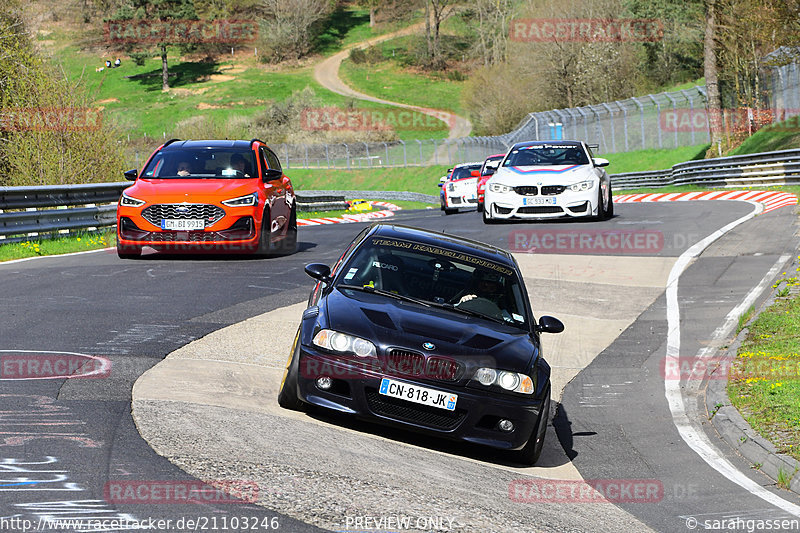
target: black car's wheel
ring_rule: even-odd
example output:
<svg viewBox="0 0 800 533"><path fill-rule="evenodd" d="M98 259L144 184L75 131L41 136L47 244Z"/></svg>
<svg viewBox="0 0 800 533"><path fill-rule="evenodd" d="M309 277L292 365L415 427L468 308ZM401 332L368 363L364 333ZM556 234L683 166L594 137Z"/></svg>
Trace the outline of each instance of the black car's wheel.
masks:
<svg viewBox="0 0 800 533"><path fill-rule="evenodd" d="M608 206L606 211L606 215L607 219L611 219L614 215L614 210L612 190L609 184L608 191Z"/></svg>
<svg viewBox="0 0 800 533"><path fill-rule="evenodd" d="M142 249L137 247L124 247L117 245L117 251L118 257L122 259L135 259L140 257L142 253Z"/></svg>
<svg viewBox="0 0 800 533"><path fill-rule="evenodd" d="M550 387L548 386L545 392L543 405L538 420L526 445L520 450L514 453L514 459L519 462L526 465L532 465L537 462L542 452L548 422L550 413Z"/></svg>
<svg viewBox="0 0 800 533"><path fill-rule="evenodd" d="M288 365L285 378L282 383L278 396L278 402L281 407L286 409L300 411L303 409L304 403L297 395L298 379L297 368L299 364L299 330L298 335L295 340L295 344L291 359Z"/></svg>
<svg viewBox="0 0 800 533"><path fill-rule="evenodd" d="M287 255L294 254L297 250L297 224L296 207L293 207L291 211L284 239L280 242L280 253Z"/></svg>

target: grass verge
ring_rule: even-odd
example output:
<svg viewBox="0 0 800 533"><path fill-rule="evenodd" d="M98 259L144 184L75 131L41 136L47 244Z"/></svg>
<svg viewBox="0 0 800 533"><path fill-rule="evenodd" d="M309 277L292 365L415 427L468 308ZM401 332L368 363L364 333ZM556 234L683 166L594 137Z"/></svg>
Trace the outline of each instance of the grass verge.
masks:
<svg viewBox="0 0 800 533"><path fill-rule="evenodd" d="M418 192L438 196L439 192L438 183L439 178L445 174L448 166L436 166L397 168L382 168L345 170L323 169L319 170L309 169L291 169L286 171L298 193L302 194L303 190L372 190Z"/></svg>
<svg viewBox="0 0 800 533"><path fill-rule="evenodd" d="M610 164L607 170L610 174L670 169L675 164L703 158L710 145L706 144L670 149L659 149L641 150L630 152L609 154L600 156L609 160Z"/></svg>
<svg viewBox="0 0 800 533"><path fill-rule="evenodd" d="M31 257L57 255L85 251L107 248L115 245L115 231L112 229L103 231L90 233L84 232L54 239L31 240L17 243L0 244L0 262Z"/></svg>
<svg viewBox="0 0 800 533"><path fill-rule="evenodd" d="M800 460L800 293L780 298L753 321L733 363L727 389L732 403L752 427L775 445L778 451ZM800 267L793 273L784 272L782 277L773 287L778 289L800 285Z"/></svg>

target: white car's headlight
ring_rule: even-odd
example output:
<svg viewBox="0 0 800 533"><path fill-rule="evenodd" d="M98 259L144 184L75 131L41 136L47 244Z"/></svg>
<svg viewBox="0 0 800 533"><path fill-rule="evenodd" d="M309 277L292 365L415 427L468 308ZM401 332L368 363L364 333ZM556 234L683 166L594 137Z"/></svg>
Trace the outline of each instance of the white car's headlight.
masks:
<svg viewBox="0 0 800 533"><path fill-rule="evenodd" d="M529 375L519 373L500 370L490 368L478 368L474 374L473 379L486 386L497 385L506 390L526 394L532 394L534 390L533 381Z"/></svg>
<svg viewBox="0 0 800 533"><path fill-rule="evenodd" d="M508 186L501 184L497 183L493 183L489 185L489 189L491 192L498 193L507 193L511 192L512 188Z"/></svg>
<svg viewBox="0 0 800 533"><path fill-rule="evenodd" d="M230 207L251 206L258 204L258 193L252 193L247 195L231 199L226 200L221 202L222 204Z"/></svg>
<svg viewBox="0 0 800 533"><path fill-rule="evenodd" d="M123 192L120 201L120 205L128 207L138 207L144 205L146 202L142 200L132 197Z"/></svg>
<svg viewBox="0 0 800 533"><path fill-rule="evenodd" d="M352 353L359 357L376 357L376 349L373 343L367 340L332 330L322 329L315 336L312 341L317 346L333 351L345 353Z"/></svg>
<svg viewBox="0 0 800 533"><path fill-rule="evenodd" d="M586 191L592 189L594 184L594 180L588 180L584 181L570 185L568 188L572 191L577 192Z"/></svg>

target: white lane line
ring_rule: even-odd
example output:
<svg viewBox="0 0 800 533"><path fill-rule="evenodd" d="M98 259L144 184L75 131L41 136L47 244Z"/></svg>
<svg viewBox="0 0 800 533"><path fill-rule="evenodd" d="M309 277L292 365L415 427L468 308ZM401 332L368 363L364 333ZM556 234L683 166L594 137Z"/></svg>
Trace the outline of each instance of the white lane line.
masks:
<svg viewBox="0 0 800 533"><path fill-rule="evenodd" d="M79 255L115 250L115 247L105 248L92 250L60 254L51 255L35 256L24 258L5 261L0 261L0 266L33 260L37 259L50 258L61 258L71 256Z"/></svg>
<svg viewBox="0 0 800 533"><path fill-rule="evenodd" d="M727 460L688 415L687 410L678 380L665 376L665 395L676 427L683 440L710 466L727 478L752 494L777 507L793 515L800 517L800 507L774 494L746 476ZM682 254L670 272L666 293L668 330L667 340L666 365L679 365L680 342L680 312L678 298L678 282L681 275L693 259L711 244L733 228L754 217L763 210L763 204L755 204L751 213L734 221L713 233L691 247ZM764 290L761 282L744 298L748 300L759 289Z"/></svg>

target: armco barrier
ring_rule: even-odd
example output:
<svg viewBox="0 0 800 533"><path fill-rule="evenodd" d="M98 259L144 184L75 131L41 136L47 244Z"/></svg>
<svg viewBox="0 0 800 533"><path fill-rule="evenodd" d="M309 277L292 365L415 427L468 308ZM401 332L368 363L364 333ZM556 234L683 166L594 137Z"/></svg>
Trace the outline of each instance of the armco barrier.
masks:
<svg viewBox="0 0 800 533"><path fill-rule="evenodd" d="M116 222L116 204L123 190L133 184L127 181L111 183L41 186L19 187L0 187L0 241L7 243L27 240L32 234L40 238L44 238L72 230L93 230L99 228L114 226ZM311 194L302 193L296 196L299 211L322 211L346 209L347 206L344 195L316 191Z"/></svg>
<svg viewBox="0 0 800 533"><path fill-rule="evenodd" d="M645 172L615 174L611 175L612 185L616 190L640 187L661 187L671 185L698 185L710 187L736 188L756 186L761 187L791 185L800 184L800 149L795 149L738 156L733 156L685 162L674 165L671 169Z"/></svg>

